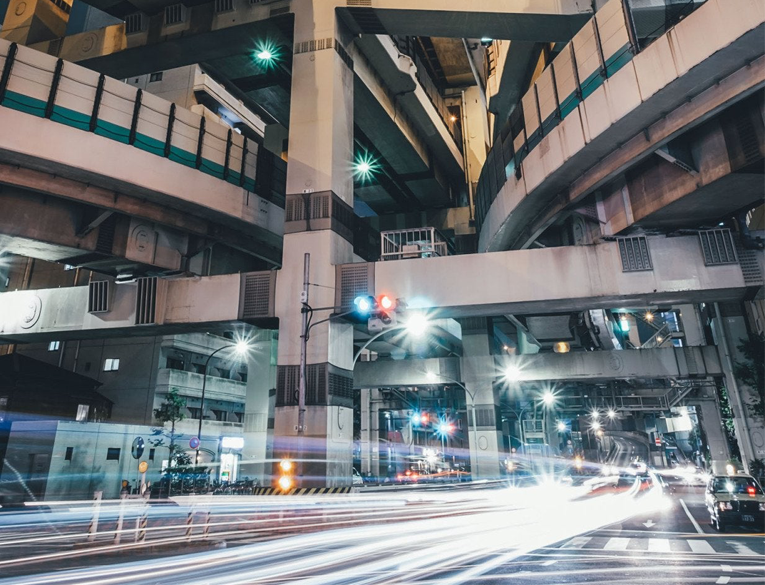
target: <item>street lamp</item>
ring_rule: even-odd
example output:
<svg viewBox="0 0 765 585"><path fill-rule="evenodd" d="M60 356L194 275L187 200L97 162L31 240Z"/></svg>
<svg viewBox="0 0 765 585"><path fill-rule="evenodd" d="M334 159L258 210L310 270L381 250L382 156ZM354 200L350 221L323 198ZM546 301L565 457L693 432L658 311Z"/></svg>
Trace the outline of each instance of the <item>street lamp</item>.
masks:
<svg viewBox="0 0 765 585"><path fill-rule="evenodd" d="M557 426L557 428L559 432L564 433L567 431L567 427L566 423L562 421L558 421Z"/></svg>
<svg viewBox="0 0 765 585"><path fill-rule="evenodd" d="M592 419L596 421L598 420L600 416L600 412L596 409L593 409L590 414Z"/></svg>
<svg viewBox="0 0 765 585"><path fill-rule="evenodd" d="M544 403L546 406L550 406L554 404L555 400L555 395L550 391L546 391L542 398L542 399Z"/></svg>
<svg viewBox="0 0 765 585"><path fill-rule="evenodd" d="M591 428L592 430L597 431L601 429L601 423L597 421L593 421L591 424Z"/></svg>
<svg viewBox="0 0 765 585"><path fill-rule="evenodd" d="M612 420L616 418L617 414L615 410L613 408L609 408L607 412L607 414L608 418Z"/></svg>
<svg viewBox="0 0 765 585"><path fill-rule="evenodd" d="M200 417L198 427L197 439L199 440L195 455L195 466L199 465L199 455L202 433L202 426L204 414L204 409L206 386L207 373L209 364L213 356L226 349L233 349L235 354L240 357L244 356L250 348L249 342L242 338L235 343L222 346L213 352L208 356L203 369L203 381L200 406Z"/></svg>

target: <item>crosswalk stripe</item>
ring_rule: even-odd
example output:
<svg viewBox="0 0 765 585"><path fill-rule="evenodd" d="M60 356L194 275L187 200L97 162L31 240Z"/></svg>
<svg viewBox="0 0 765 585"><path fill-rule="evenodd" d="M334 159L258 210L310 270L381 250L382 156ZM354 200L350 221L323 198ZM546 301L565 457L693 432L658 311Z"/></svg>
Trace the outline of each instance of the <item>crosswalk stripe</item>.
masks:
<svg viewBox="0 0 765 585"><path fill-rule="evenodd" d="M709 543L705 540L694 540L689 539L687 542L691 549L692 553L705 554L713 554L716 552Z"/></svg>
<svg viewBox="0 0 765 585"><path fill-rule="evenodd" d="M756 552L744 544L736 541L726 541L727 544L735 549L736 554L743 555L755 555L760 556Z"/></svg>
<svg viewBox="0 0 765 585"><path fill-rule="evenodd" d="M671 552L670 548L670 544L668 539L649 538L648 545L648 552Z"/></svg>
<svg viewBox="0 0 765 585"><path fill-rule="evenodd" d="M584 547L591 539L591 537L575 537L566 543L560 548L565 549L580 549Z"/></svg>
<svg viewBox="0 0 765 585"><path fill-rule="evenodd" d="M628 538L614 537L609 539L604 548L604 550L608 550L623 551L627 549L630 539Z"/></svg>

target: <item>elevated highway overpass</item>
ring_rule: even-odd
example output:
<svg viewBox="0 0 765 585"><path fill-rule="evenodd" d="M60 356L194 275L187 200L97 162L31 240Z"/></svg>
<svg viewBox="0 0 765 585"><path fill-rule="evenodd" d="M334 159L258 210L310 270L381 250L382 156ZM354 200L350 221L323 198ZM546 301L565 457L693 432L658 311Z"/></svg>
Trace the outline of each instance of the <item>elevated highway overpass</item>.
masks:
<svg viewBox="0 0 765 585"><path fill-rule="evenodd" d="M342 265L337 268L337 311L349 308L358 294L390 294L406 299L412 310L426 310L434 319L543 312L564 312L597 308L631 307L739 300L763 285L761 276L745 275L739 263L706 267L699 238L693 235L673 238L657 237L647 238L652 269L638 272L624 272L618 241L586 246L510 251L473 255ZM152 277L125 284L109 283L107 292L94 292L95 286L0 293L3 312L0 321L0 339L15 342L124 335L157 335L173 332L219 326L241 320L270 325L275 319L292 320L300 305L281 304L289 312L281 313L275 298L276 281L284 276L280 270L209 277L167 279ZM93 305L93 294L104 294L104 305Z"/></svg>

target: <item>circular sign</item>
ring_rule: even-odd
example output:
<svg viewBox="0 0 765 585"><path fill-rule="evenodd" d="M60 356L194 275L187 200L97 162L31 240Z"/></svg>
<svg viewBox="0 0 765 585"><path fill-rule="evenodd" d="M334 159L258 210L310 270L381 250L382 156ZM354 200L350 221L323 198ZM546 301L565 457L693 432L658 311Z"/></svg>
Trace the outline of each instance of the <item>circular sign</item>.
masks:
<svg viewBox="0 0 765 585"><path fill-rule="evenodd" d="M145 446L144 441L142 437L136 437L132 443L131 454L134 459L140 459L144 452Z"/></svg>
<svg viewBox="0 0 765 585"><path fill-rule="evenodd" d="M148 468L148 463L145 461L143 461L139 463L138 469L140 473L144 473L146 472Z"/></svg>
<svg viewBox="0 0 765 585"><path fill-rule="evenodd" d="M200 444L200 440L196 437L194 437L190 439L189 444L190 448L194 449L198 448Z"/></svg>

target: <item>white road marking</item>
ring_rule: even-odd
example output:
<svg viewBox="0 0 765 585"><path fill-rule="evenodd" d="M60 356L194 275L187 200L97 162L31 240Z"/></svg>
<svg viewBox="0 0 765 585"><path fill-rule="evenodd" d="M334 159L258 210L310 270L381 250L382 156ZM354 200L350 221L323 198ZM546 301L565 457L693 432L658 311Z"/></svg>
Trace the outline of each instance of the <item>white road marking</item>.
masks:
<svg viewBox="0 0 765 585"><path fill-rule="evenodd" d="M722 576L716 581L716 585L717 584L723 585L729 583L730 579L730 577L726 576Z"/></svg>
<svg viewBox="0 0 765 585"><path fill-rule="evenodd" d="M542 563L542 566L550 566L558 562L557 560L549 560Z"/></svg>
<svg viewBox="0 0 765 585"><path fill-rule="evenodd" d="M688 539L687 542L693 553L702 554L715 554L715 551L710 544L706 540L702 540Z"/></svg>
<svg viewBox="0 0 765 585"><path fill-rule="evenodd" d="M743 555L750 555L761 556L753 550L744 544L736 541L727 541L725 542L736 550L736 554Z"/></svg>
<svg viewBox="0 0 765 585"><path fill-rule="evenodd" d="M680 503L686 514L692 523L698 534L703 534L703 531L700 526L694 518L690 512L683 499L680 499Z"/></svg>
<svg viewBox="0 0 765 585"><path fill-rule="evenodd" d="M604 548L604 550L609 550L622 551L626 550L630 540L631 539L627 538L614 537L609 539Z"/></svg>
<svg viewBox="0 0 765 585"><path fill-rule="evenodd" d="M721 565L721 571L724 572L732 572L732 569L730 565Z"/></svg>
<svg viewBox="0 0 765 585"><path fill-rule="evenodd" d="M648 552L671 552L670 548L669 539L663 539L649 538L648 547Z"/></svg>
<svg viewBox="0 0 765 585"><path fill-rule="evenodd" d="M580 549L584 547L591 539L591 537L576 537L571 540L561 547L561 549Z"/></svg>

